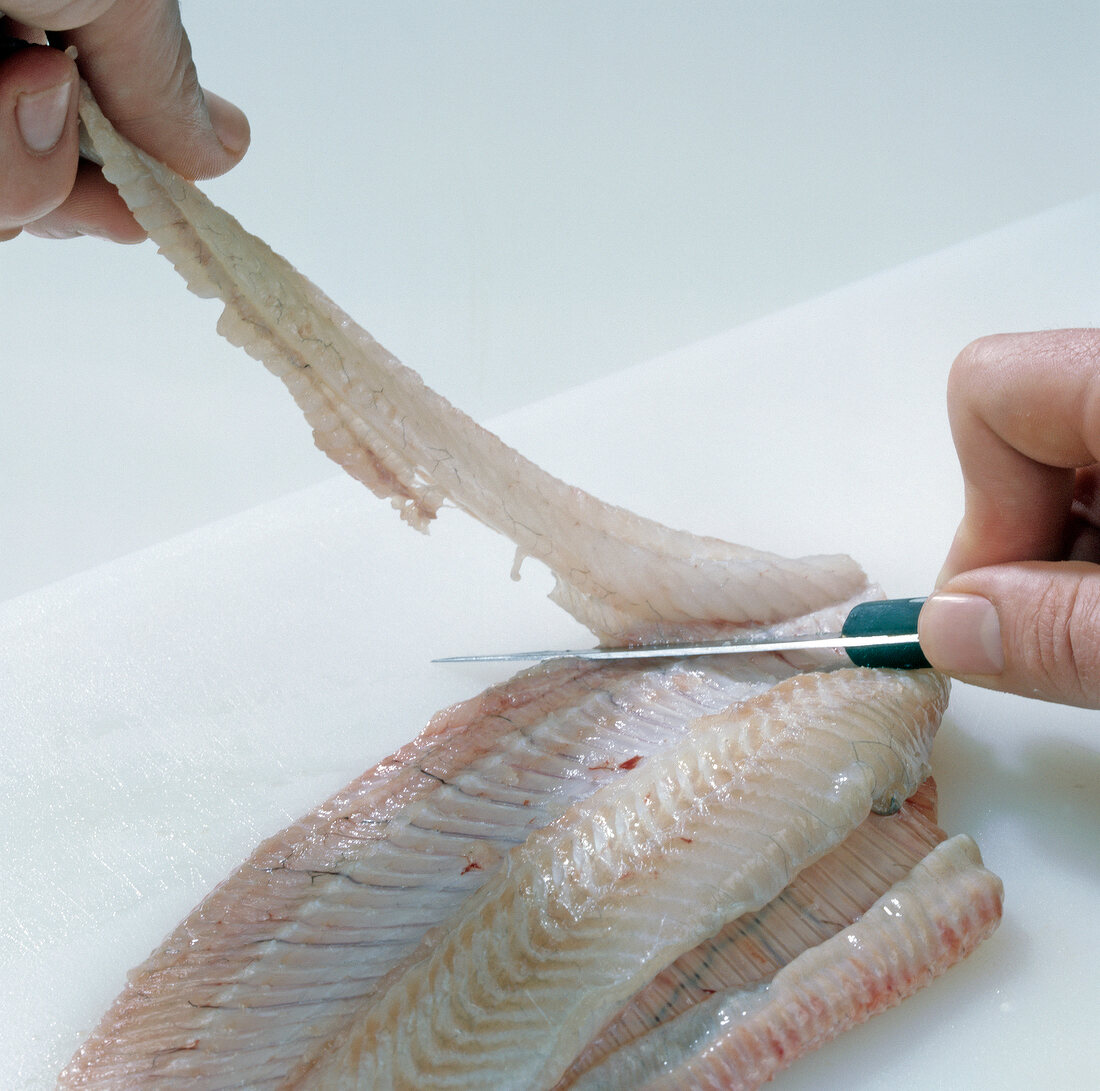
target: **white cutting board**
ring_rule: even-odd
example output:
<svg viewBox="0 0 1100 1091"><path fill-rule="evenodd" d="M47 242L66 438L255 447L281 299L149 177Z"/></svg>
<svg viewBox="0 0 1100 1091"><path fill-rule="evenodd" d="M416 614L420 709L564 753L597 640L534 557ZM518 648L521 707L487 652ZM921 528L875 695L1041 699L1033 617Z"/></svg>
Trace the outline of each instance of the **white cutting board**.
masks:
<svg viewBox="0 0 1100 1091"><path fill-rule="evenodd" d="M549 582L529 561L520 584L507 580L512 551L460 514L446 510L428 539L405 528L390 509L349 480L338 478L0 605L0 853L6 876L0 895L0 1087L45 1088L140 960L253 846L416 733L433 711L505 675L499 667L428 665L432 655L574 643L585 635L543 598ZM604 497L667 523L786 553L849 551L894 595L928 591L957 518L960 492L943 409L945 375L955 351L982 331L1100 322L1100 198L1090 198L509 414L493 423L506 439L557 474ZM1093 920L1100 893L1100 740L1096 715L958 687L936 748L942 822L950 832L971 832L1006 885L1006 920L997 935L970 960L919 996L801 1064L776 1087L1088 1087L1096 1069L1097 956ZM285 443L309 443L304 423Z"/></svg>

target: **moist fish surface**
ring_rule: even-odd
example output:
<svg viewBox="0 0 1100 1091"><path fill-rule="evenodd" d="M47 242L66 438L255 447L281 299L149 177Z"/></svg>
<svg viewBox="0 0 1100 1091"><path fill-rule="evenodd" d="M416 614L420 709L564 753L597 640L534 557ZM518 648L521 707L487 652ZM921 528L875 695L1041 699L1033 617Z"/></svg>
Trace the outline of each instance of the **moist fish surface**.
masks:
<svg viewBox="0 0 1100 1091"><path fill-rule="evenodd" d="M436 717L417 739L258 849L143 964L60 1078L62 1087L551 1087L655 1062L673 1080L697 1063L691 1029L724 1008L705 997L743 988L772 989L753 1027L779 1026L810 953L843 976L847 957L820 923L815 889L847 889L835 928L851 926L898 882L938 921L953 913L960 942L912 949L910 981L923 983L988 933L1000 910L974 850L951 856L962 890L983 890L981 914L938 911L939 873L919 863L943 836L914 834L912 798L928 776L931 743L947 699L946 682L932 672L862 671L826 655L795 660L767 656L595 665L563 659L538 666ZM602 638L639 642L750 631L793 634L835 624L853 602L878 594L855 563L839 556L790 559L666 528L571 488L541 471L435 394L286 263L188 184L117 137L86 93L80 111L91 145L134 213L195 291L226 302L219 329L283 379L311 422L318 445L422 530L446 501L502 533L555 574L554 599ZM785 916L787 932L808 921L803 946L786 942L756 982L713 981L699 970L727 932L740 959L766 931L754 921ZM854 1019L848 994L819 989L820 1026L798 1048L811 1048ZM879 944L909 942L877 913L864 929ZM907 830L908 857L890 846Z"/></svg>
<svg viewBox="0 0 1100 1091"><path fill-rule="evenodd" d="M894 816L871 815L835 849L799 873L786 889L761 911L743 915L675 961L637 994L574 1060L556 1088L566 1088L613 1053L624 1059L642 1051L629 1048L653 1041L656 1031L675 1021L682 1030L681 1016L718 994L757 989L805 951L829 939L861 917L889 885L902 881L919 861L947 837L935 821L936 789L930 777ZM618 1059L614 1066L621 1072L629 1067ZM657 1051L648 1044L640 1047L651 1055ZM669 1045L665 1031L660 1032L666 1051Z"/></svg>

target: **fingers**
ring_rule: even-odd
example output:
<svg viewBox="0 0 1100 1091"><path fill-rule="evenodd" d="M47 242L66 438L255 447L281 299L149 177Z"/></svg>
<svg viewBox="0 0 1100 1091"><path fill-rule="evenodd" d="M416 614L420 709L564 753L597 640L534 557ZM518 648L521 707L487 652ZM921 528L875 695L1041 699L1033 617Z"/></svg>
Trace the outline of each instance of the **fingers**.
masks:
<svg viewBox="0 0 1100 1091"><path fill-rule="evenodd" d="M175 0L11 0L4 5L9 32L27 41L45 42L41 28L51 31L50 43L76 45L81 72L116 127L137 144L188 178L206 178L225 172L239 161L249 143L249 126L243 114L229 102L201 90ZM62 50L31 45L0 59L0 241L14 237L22 230L51 238L93 233L121 241L137 241L145 236L114 191L95 171L77 164L76 67Z"/></svg>
<svg viewBox="0 0 1100 1091"><path fill-rule="evenodd" d="M921 646L932 665L956 677L985 687L1086 707L1100 707L1100 433L1100 330L1064 330L1030 334L1003 335L974 342L956 360L949 383L948 400L952 429L964 478L965 512L941 575L940 587L921 610Z"/></svg>
<svg viewBox="0 0 1100 1091"><path fill-rule="evenodd" d="M9 0L4 6L7 15L28 25L52 30L69 28L89 22L109 7L113 0Z"/></svg>
<svg viewBox="0 0 1100 1091"><path fill-rule="evenodd" d="M1093 563L1069 562L1000 564L958 575L930 597L919 615L920 645L932 665L964 681L991 689L1091 708L1100 708L1100 569Z"/></svg>
<svg viewBox="0 0 1100 1091"><path fill-rule="evenodd" d="M98 167L82 159L78 164L76 178L73 188L62 204L48 214L25 226L24 232L45 238L62 239L86 236L103 237L119 243L138 243L146 238L146 232L135 220L115 187L104 178Z"/></svg>
<svg viewBox="0 0 1100 1091"><path fill-rule="evenodd" d="M1002 335L974 342L957 358L949 380L948 401L952 430L964 478L965 513L940 579L980 566L1029 559L1055 559L1066 556L1066 542L1077 479L1076 469L1096 464L1100 450L1100 331L1070 330L1031 334Z"/></svg>
<svg viewBox="0 0 1100 1091"><path fill-rule="evenodd" d="M1077 471L1073 502L1065 542L1065 555L1067 559L1089 561L1100 565L1100 467L1092 466Z"/></svg>
<svg viewBox="0 0 1100 1091"><path fill-rule="evenodd" d="M77 76L74 62L56 50L31 45L4 59L0 67L0 237L9 238L18 233L22 226L52 212L66 199L73 185L78 161L76 99Z"/></svg>
<svg viewBox="0 0 1100 1091"><path fill-rule="evenodd" d="M65 34L63 41L77 46L81 71L107 116L132 141L188 178L208 178L225 172L239 161L248 147L250 133L246 118L236 107L217 96L204 93L198 81L190 47L175 0L117 0L96 19Z"/></svg>

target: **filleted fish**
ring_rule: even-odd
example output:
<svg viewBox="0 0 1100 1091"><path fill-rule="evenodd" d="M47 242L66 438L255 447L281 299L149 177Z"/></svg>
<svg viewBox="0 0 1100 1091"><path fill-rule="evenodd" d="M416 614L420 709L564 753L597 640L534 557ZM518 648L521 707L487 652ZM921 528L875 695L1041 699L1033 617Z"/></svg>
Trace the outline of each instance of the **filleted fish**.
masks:
<svg viewBox="0 0 1100 1091"><path fill-rule="evenodd" d="M1001 891L968 843L942 841L927 804L930 747L948 695L945 681L933 673L854 670L831 658L760 656L600 665L561 660L538 666L437 717L417 739L257 850L133 973L129 984L60 1079L63 1087L287 1087L473 1087L636 1086L642 1080L679 1080L721 1054L723 1085L753 1086L775 1070L758 1048L804 1002L815 1008L814 1030L791 1035L782 1061L899 998L962 956L997 923ZM834 625L852 603L879 593L848 557L784 558L663 527L573 489L537 468L435 394L286 263L188 184L117 137L86 94L80 109L91 145L132 210L195 291L226 301L219 329L283 378L313 426L317 445L422 529L446 501L484 521L555 573L554 599L603 639L639 642L762 631L791 634ZM876 960L851 962L852 942L869 951L905 949L905 973L887 974ZM874 1003L853 996L874 979ZM890 898L908 909L892 919Z"/></svg>

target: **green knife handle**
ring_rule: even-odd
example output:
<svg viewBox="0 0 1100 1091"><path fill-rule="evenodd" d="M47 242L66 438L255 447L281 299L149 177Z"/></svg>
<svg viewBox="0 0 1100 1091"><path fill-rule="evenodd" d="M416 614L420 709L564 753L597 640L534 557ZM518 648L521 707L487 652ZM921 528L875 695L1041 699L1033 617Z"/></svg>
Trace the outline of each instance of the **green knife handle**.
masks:
<svg viewBox="0 0 1100 1091"><path fill-rule="evenodd" d="M925 601L923 597L916 598L872 601L858 604L849 612L842 628L842 636L867 636L915 634L920 611ZM875 647L845 649L846 653L857 666L902 669L919 669L931 666L915 640L913 642Z"/></svg>

